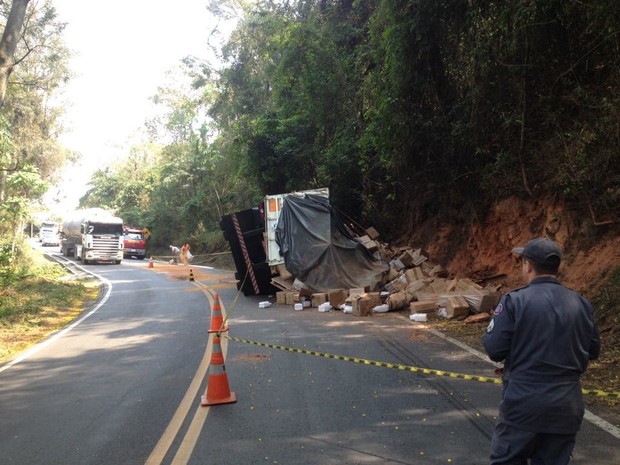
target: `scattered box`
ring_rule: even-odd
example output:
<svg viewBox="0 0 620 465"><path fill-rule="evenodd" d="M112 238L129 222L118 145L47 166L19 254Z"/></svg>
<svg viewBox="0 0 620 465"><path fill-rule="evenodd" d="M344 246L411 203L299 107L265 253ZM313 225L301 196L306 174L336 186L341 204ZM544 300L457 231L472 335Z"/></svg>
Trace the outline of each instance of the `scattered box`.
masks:
<svg viewBox="0 0 620 465"><path fill-rule="evenodd" d="M292 280L294 279L292 275L286 268L284 264L279 264L275 266L277 273L280 278L284 280Z"/></svg>
<svg viewBox="0 0 620 465"><path fill-rule="evenodd" d="M444 279L442 278L434 278L428 285L431 290L432 288L432 292L436 294L444 294L448 292L449 283Z"/></svg>
<svg viewBox="0 0 620 465"><path fill-rule="evenodd" d="M448 276L448 272L445 268L440 265L436 265L436 266L432 268L430 272L430 276L437 277L444 277L444 278Z"/></svg>
<svg viewBox="0 0 620 465"><path fill-rule="evenodd" d="M372 310L373 306L372 304L372 300L366 296L358 295L351 300L352 306L352 314L358 316L368 316L372 314Z"/></svg>
<svg viewBox="0 0 620 465"><path fill-rule="evenodd" d="M349 290L349 297L352 298L358 296L359 296L365 293L365 289L363 288L352 288L350 289Z"/></svg>
<svg viewBox="0 0 620 465"><path fill-rule="evenodd" d="M313 293L311 297L311 303L312 307L317 307L322 304L328 301L327 293Z"/></svg>
<svg viewBox="0 0 620 465"><path fill-rule="evenodd" d="M286 292L284 291L280 291L276 292L276 303L279 305L285 305L286 303Z"/></svg>
<svg viewBox="0 0 620 465"><path fill-rule="evenodd" d="M399 271L394 268L390 266L388 273L386 277L386 281L390 282L399 277L400 275Z"/></svg>
<svg viewBox="0 0 620 465"><path fill-rule="evenodd" d="M382 301L381 294L380 292L368 292L363 296L371 300L372 307L376 306L381 305Z"/></svg>
<svg viewBox="0 0 620 465"><path fill-rule="evenodd" d="M435 301L418 301L410 303L410 314L421 313L432 313L437 311L438 307L438 303Z"/></svg>
<svg viewBox="0 0 620 465"><path fill-rule="evenodd" d="M390 295L387 300L390 310L398 310L406 307L409 303L409 297L404 291L400 291Z"/></svg>
<svg viewBox="0 0 620 465"><path fill-rule="evenodd" d="M406 270L405 275L406 280L410 283L424 279L426 277L422 269L418 267L417 267Z"/></svg>
<svg viewBox="0 0 620 465"><path fill-rule="evenodd" d="M374 241L378 239L380 236L380 235L377 230L373 227L370 227L365 231L370 239Z"/></svg>
<svg viewBox="0 0 620 465"><path fill-rule="evenodd" d="M469 314L469 305L464 297L459 295L454 295L452 296L448 296L444 307L446 311L448 319L462 319L466 318Z"/></svg>
<svg viewBox="0 0 620 465"><path fill-rule="evenodd" d="M458 280L457 286L455 287L455 291L462 293L470 292L473 290L478 290L476 291L482 290L482 286L467 278L463 278Z"/></svg>
<svg viewBox="0 0 620 465"><path fill-rule="evenodd" d="M392 260L391 260L390 264L389 264L391 268L393 268L399 271L401 271L405 269L405 265L397 258L396 258Z"/></svg>
<svg viewBox="0 0 620 465"><path fill-rule="evenodd" d="M414 266L414 264L416 257L415 258L410 250L405 250L398 258L400 261L405 267L410 268Z"/></svg>
<svg viewBox="0 0 620 465"><path fill-rule="evenodd" d="M359 237L358 236L358 241L363 244L371 241L371 239L368 235L364 235Z"/></svg>
<svg viewBox="0 0 620 465"><path fill-rule="evenodd" d="M297 302L300 302L300 297L299 292L289 291L285 291L285 301L286 305L292 305Z"/></svg>
<svg viewBox="0 0 620 465"><path fill-rule="evenodd" d="M463 294L463 296L467 301L473 313L489 313L497 306L501 298L501 294L497 292L484 291L481 291L469 294Z"/></svg>
<svg viewBox="0 0 620 465"><path fill-rule="evenodd" d="M392 293L404 290L407 286L407 282L405 276L401 275L387 284L385 285L385 289L390 293Z"/></svg>
<svg viewBox="0 0 620 465"><path fill-rule="evenodd" d="M427 283L423 280L412 281L405 289L405 293L406 292L413 297L417 296L418 292L423 290L427 287Z"/></svg>
<svg viewBox="0 0 620 465"><path fill-rule="evenodd" d="M336 308L340 308L340 305L344 304L348 296L347 290L343 289L332 289L328 291L327 297L332 307Z"/></svg>

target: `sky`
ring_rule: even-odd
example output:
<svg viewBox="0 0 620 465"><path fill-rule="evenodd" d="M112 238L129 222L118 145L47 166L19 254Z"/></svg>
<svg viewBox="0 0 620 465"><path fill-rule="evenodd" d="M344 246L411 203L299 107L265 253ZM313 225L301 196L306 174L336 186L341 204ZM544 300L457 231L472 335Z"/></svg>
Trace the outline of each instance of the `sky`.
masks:
<svg viewBox="0 0 620 465"><path fill-rule="evenodd" d="M181 59L189 55L210 59L209 37L217 21L206 9L206 0L108 0L104 2L94 2L82 0L51 0L57 11L60 21L68 23L64 34L66 45L74 55L69 66L75 76L65 90L64 100L70 102L64 124L69 131L59 139L66 148L81 153L82 161L78 166L66 169L60 197L64 197L63 207L76 206L80 196L86 192L86 183L96 168L103 168L123 154L137 141L137 134L144 122L154 111L149 99L155 94L158 87L166 84L166 73L180 66Z"/></svg>

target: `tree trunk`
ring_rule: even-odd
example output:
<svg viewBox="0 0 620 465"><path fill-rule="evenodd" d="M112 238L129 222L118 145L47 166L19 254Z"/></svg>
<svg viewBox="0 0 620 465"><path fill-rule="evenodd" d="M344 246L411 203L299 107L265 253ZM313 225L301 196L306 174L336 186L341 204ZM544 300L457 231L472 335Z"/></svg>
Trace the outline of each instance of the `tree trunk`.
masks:
<svg viewBox="0 0 620 465"><path fill-rule="evenodd" d="M3 104L5 99L7 85L13 66L13 55L15 52L23 24L27 7L30 0L13 0L12 6L2 38L0 42L0 108Z"/></svg>

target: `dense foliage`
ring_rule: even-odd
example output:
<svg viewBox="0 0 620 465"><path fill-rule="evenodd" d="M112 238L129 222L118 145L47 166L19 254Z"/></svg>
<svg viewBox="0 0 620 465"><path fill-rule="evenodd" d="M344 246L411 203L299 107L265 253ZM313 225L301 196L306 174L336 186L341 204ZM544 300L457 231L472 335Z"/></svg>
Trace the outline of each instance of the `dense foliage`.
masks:
<svg viewBox="0 0 620 465"><path fill-rule="evenodd" d="M243 19L222 50L223 66L218 69L189 59L184 66L192 85L184 92L165 90L156 100L169 108L168 119L151 123L160 137L164 132L172 142L164 144L145 173L123 167L98 173L83 205L106 205L160 233L162 243L173 237L190 237L216 228L221 214L253 206L262 195L329 186L334 205L363 224L373 224L388 232L406 229L434 214L456 222L467 219L493 201L508 195L537 197L548 193L570 200L596 222L617 220L620 204L620 113L620 56L619 52L620 4L614 0L583 2L561 0L492 2L469 0L260 1L243 10ZM217 2L221 12L243 3Z"/></svg>
<svg viewBox="0 0 620 465"><path fill-rule="evenodd" d="M5 99L0 109L0 283L20 276L22 260L21 241L23 227L32 216L44 194L55 181L59 170L71 156L58 143L57 138L62 128L60 121L61 105L56 97L59 89L69 76L66 64L68 52L62 40L63 23L59 22L49 0L33 3L27 10L19 38L9 67L10 75ZM11 7L10 2L1 2L0 7L0 20L6 21Z"/></svg>

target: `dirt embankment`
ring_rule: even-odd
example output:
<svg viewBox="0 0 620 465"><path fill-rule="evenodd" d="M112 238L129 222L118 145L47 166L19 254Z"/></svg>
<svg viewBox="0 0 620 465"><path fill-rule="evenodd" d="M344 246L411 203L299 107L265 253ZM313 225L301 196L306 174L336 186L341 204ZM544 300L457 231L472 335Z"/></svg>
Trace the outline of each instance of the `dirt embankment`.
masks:
<svg viewBox="0 0 620 465"><path fill-rule="evenodd" d="M595 228L588 219L577 215L563 204L550 199L531 202L515 199L508 199L496 205L487 216L462 228L433 224L426 225L408 239L410 245L423 248L431 260L445 266L454 277L467 277L486 280L490 283L502 285L502 291L507 291L522 284L519 261L511 252L512 248L524 244L531 238L544 236L552 238L561 245L564 255L560 278L565 285L591 298L595 296L611 271L620 265L620 224Z"/></svg>

